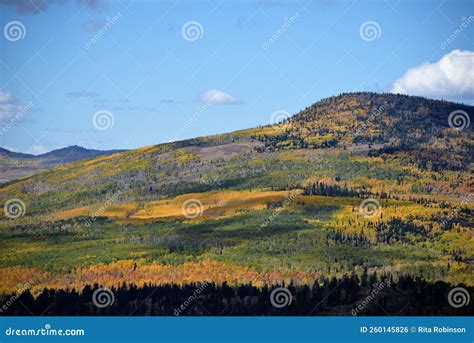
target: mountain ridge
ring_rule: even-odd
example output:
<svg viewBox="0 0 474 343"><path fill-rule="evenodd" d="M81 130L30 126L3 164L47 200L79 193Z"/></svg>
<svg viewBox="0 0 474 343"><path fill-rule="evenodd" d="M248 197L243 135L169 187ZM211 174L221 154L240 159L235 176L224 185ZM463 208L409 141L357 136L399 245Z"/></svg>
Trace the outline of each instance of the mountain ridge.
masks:
<svg viewBox="0 0 474 343"><path fill-rule="evenodd" d="M322 176L345 180L349 182L359 174L361 166L366 169L364 177L372 176L379 180L377 187L383 187L385 177L392 180L388 186L397 192L408 192L401 179L410 179L412 189L419 193L446 192L464 194L469 184L466 173L456 182L451 180L455 174L463 171L472 163L473 147L472 128L468 126L463 130L449 127L448 118L452 111L460 110L473 113L474 107L438 100L401 95L364 93L346 93L317 102L280 123L215 135L143 147L115 154L95 157L84 162L77 161L10 183L1 189L0 199L11 189L19 196L29 196L22 190L42 184L44 189L32 203L39 201L44 196L49 206L61 208L93 203L118 190L122 190L122 200L150 200L192 192L206 191L211 189L230 188L241 189L246 187L277 188L306 183L315 178L313 160L320 159L336 166L319 172ZM431 179L427 172L443 173L450 172L449 178L440 175L441 183ZM58 192L69 194L67 202L51 200L50 195L57 200ZM418 179L413 178L407 168L415 168ZM306 159L291 156L308 155ZM381 160L386 166L378 166ZM375 187L367 181L367 187Z"/></svg>
<svg viewBox="0 0 474 343"><path fill-rule="evenodd" d="M0 156L10 156L20 158L41 158L53 156L60 157L61 155L69 153L73 151L94 154L102 153L103 154L107 154L121 152L129 150L127 149L115 149L107 150L91 149L87 148L77 145L72 145L61 148L51 150L51 151L36 155L27 153L18 152L1 147L0 148Z"/></svg>
<svg viewBox="0 0 474 343"><path fill-rule="evenodd" d="M101 150L89 149L76 145L53 150L42 154L36 155L16 152L0 147L0 160L2 164L0 171L0 182L5 182L31 175L49 168L73 162L75 161L88 159L100 156L113 154L122 152L127 150Z"/></svg>

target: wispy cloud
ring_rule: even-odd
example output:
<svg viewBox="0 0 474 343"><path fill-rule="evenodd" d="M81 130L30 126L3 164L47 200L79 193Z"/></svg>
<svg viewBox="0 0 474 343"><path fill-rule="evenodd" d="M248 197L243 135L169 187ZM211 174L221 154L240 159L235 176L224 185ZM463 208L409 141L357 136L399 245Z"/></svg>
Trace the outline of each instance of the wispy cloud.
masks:
<svg viewBox="0 0 474 343"><path fill-rule="evenodd" d="M104 8L106 4L105 5L105 1L101 0L76 0L77 5L82 8L82 7L86 7L92 9L98 10Z"/></svg>
<svg viewBox="0 0 474 343"><path fill-rule="evenodd" d="M95 98L99 96L99 94L98 93L86 90L81 90L77 91L74 91L67 93L68 96L76 98Z"/></svg>
<svg viewBox="0 0 474 343"><path fill-rule="evenodd" d="M252 29L259 28L263 26L264 25L255 18L256 17L250 16L241 16L236 19L236 24L239 29Z"/></svg>
<svg viewBox="0 0 474 343"><path fill-rule="evenodd" d="M288 7L293 6L295 5L291 2L286 1L270 0L262 0L258 1L258 7L264 7L268 8L273 7Z"/></svg>
<svg viewBox="0 0 474 343"><path fill-rule="evenodd" d="M434 63L427 63L420 66L409 69L405 74L394 83L391 90L394 93L398 93L448 99L457 100L474 100L474 52L468 51L453 50Z"/></svg>
<svg viewBox="0 0 474 343"><path fill-rule="evenodd" d="M10 6L14 6L17 12L24 15L29 14L36 14L45 11L47 8L53 1L37 0L0 0L0 5Z"/></svg>
<svg viewBox="0 0 474 343"><path fill-rule="evenodd" d="M41 145L34 145L30 150L33 154L37 155L46 153L48 150L45 146Z"/></svg>
<svg viewBox="0 0 474 343"><path fill-rule="evenodd" d="M11 100L11 93L8 91L0 91L0 102L5 103L3 102L7 102Z"/></svg>
<svg viewBox="0 0 474 343"><path fill-rule="evenodd" d="M105 2L102 0L75 0L77 1L69 0L0 0L0 5L9 6L15 7L15 9L19 14L26 15L34 15L43 12L47 11L51 6L56 5L66 5L74 1L78 7L83 8L87 8L95 10L99 10L105 7Z"/></svg>
<svg viewBox="0 0 474 343"><path fill-rule="evenodd" d="M75 134L84 133L95 132L92 130L83 129L73 128L61 128L52 127L44 129L49 132L56 132L60 133Z"/></svg>
<svg viewBox="0 0 474 343"><path fill-rule="evenodd" d="M19 105L13 98L10 91L4 90L0 90L0 122L7 122L15 116L22 111L24 106Z"/></svg>
<svg viewBox="0 0 474 343"><path fill-rule="evenodd" d="M175 100L171 98L166 98L168 99L161 99L160 102L162 103L173 104L177 102Z"/></svg>
<svg viewBox="0 0 474 343"><path fill-rule="evenodd" d="M105 20L101 20L91 19L93 20L89 20L83 23L81 26L82 29L88 32L94 33L101 29L106 23L106 21Z"/></svg>
<svg viewBox="0 0 474 343"><path fill-rule="evenodd" d="M218 104L239 104L243 103L237 98L232 95L222 91L213 89L203 92L200 97L200 101L205 104L211 104L209 105Z"/></svg>
<svg viewBox="0 0 474 343"><path fill-rule="evenodd" d="M8 150L12 152L21 153L19 149L18 148L6 145L2 145L2 148Z"/></svg>
<svg viewBox="0 0 474 343"><path fill-rule="evenodd" d="M156 112L157 110L157 109L153 107L143 106L129 106L123 107L125 106L116 106L112 107L112 110L117 111L135 111L152 112Z"/></svg>

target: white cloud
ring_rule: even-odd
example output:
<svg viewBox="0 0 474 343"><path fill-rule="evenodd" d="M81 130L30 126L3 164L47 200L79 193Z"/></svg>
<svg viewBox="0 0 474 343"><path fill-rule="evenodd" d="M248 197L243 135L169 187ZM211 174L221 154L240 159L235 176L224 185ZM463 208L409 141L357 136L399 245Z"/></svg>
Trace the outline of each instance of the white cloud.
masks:
<svg viewBox="0 0 474 343"><path fill-rule="evenodd" d="M200 97L200 101L203 103L208 104L240 104L241 102L240 100L233 96L229 94L222 91L216 90L209 90L204 92L203 92Z"/></svg>
<svg viewBox="0 0 474 343"><path fill-rule="evenodd" d="M392 85L391 93L397 93L456 100L474 100L474 52L468 51L453 50L453 51L443 56L438 62L432 63L428 63L410 69Z"/></svg>
<svg viewBox="0 0 474 343"><path fill-rule="evenodd" d="M22 110L22 106L17 105L14 101L9 91L1 91L0 89L0 122L5 122L9 120L15 116L18 112Z"/></svg>
<svg viewBox="0 0 474 343"><path fill-rule="evenodd" d="M0 91L0 101L1 103L10 101L11 99L11 93L8 91Z"/></svg>
<svg viewBox="0 0 474 343"><path fill-rule="evenodd" d="M67 93L68 96L76 98L94 98L98 97L98 93L86 90L78 90L80 91L75 91Z"/></svg>
<svg viewBox="0 0 474 343"><path fill-rule="evenodd" d="M41 145L35 145L30 149L33 154L37 155L46 153L48 151L46 147Z"/></svg>
<svg viewBox="0 0 474 343"><path fill-rule="evenodd" d="M16 152L19 153L22 152L18 149L17 148L6 145L4 145L3 148L12 152Z"/></svg>

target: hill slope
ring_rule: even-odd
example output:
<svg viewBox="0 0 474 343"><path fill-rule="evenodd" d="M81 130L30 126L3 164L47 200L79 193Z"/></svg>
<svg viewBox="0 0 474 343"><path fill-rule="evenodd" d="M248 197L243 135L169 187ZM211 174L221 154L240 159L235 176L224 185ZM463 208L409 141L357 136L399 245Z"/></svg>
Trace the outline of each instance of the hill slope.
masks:
<svg viewBox="0 0 474 343"><path fill-rule="evenodd" d="M205 281L238 285L250 283L258 287L291 282L301 285L312 285L324 278L342 278L355 275L362 280L370 273L390 274L397 278L407 275L433 281L474 285L473 184L470 168L472 161L472 128L454 129L449 126L449 113L460 110L473 114L473 107L441 101L387 94L354 93L323 100L309 107L283 123L218 135L147 147L70 163L3 185L0 189L0 202L14 201L17 212L4 210L0 226L0 292L14 292L18 283L34 279L33 293L38 294L44 287L78 289L97 282L109 287L127 282L142 286L146 284L188 284Z"/></svg>
<svg viewBox="0 0 474 343"><path fill-rule="evenodd" d="M238 189L280 187L305 183L323 178L337 179L341 182L352 183L354 187L381 188L397 193L443 194L464 195L469 193L470 182L467 170L472 161L473 136L471 126L461 130L452 129L448 122L449 113L458 110L474 113L473 107L443 101L389 94L352 93L323 100L307 108L283 123L224 134L147 147L70 164L11 183L0 190L0 199L5 200L13 196L30 199L30 210L42 208L61 209L100 202L118 190L122 190L121 200L157 200L165 197L192 192L226 188ZM44 157L53 158L58 154L53 152Z"/></svg>

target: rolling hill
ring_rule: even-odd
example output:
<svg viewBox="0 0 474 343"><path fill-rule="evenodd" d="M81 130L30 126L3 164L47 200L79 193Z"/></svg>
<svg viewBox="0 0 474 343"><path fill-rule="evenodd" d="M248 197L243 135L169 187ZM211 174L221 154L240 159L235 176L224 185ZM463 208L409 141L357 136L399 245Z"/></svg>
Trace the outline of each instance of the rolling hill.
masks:
<svg viewBox="0 0 474 343"><path fill-rule="evenodd" d="M4 213L0 225L0 240L3 254L0 260L0 293L11 291L19 281L32 276L36 281L31 291L36 294L45 287L81 289L92 283L114 286L124 282L145 285L188 284L205 281L235 285L250 284L261 287L290 281L297 285L311 285L327 279L375 273L397 277L408 275L432 282L441 281L453 284L474 285L473 193L472 164L473 128L454 119L452 113L472 115L474 107L450 102L392 94L348 93L317 102L281 123L216 135L140 148L69 163L2 185L0 192L1 202L18 201L19 216Z"/></svg>
<svg viewBox="0 0 474 343"><path fill-rule="evenodd" d="M459 109L472 114L474 107L447 102L392 94L353 93L323 100L305 109L283 123L217 135L146 147L110 155L106 152L97 158L72 163L11 183L0 191L0 199L16 196L28 199L30 211L46 207L50 209L64 209L103 201L117 190L121 190L121 200L148 201L191 192L230 188L238 189L261 188L274 188L306 183L323 178L337 179L339 184L347 183L356 188L369 187L379 190L383 188L396 194L413 193L424 195L435 194L458 197L472 192L468 170L473 158L472 127L461 130L450 128L448 120L449 114ZM49 153L44 158L57 161L68 149ZM74 158L86 158L84 153L75 153L78 148L72 148ZM440 177L434 177L433 173L440 173ZM96 150L87 154L99 154Z"/></svg>

